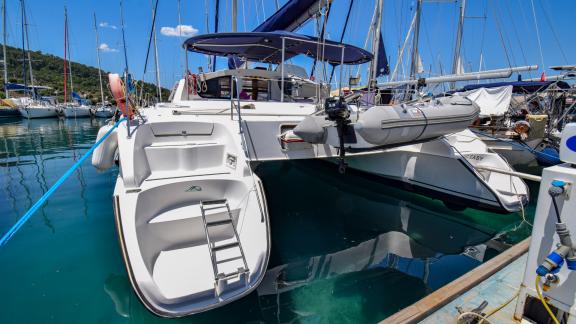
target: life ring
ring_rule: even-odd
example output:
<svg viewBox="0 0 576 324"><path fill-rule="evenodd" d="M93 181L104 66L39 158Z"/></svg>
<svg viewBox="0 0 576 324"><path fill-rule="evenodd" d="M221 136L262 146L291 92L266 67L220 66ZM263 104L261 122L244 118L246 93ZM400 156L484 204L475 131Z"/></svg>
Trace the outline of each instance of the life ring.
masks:
<svg viewBox="0 0 576 324"><path fill-rule="evenodd" d="M126 118L130 120L134 118L134 112L135 108L132 103L129 102L129 109L127 109L126 104L125 86L123 81L119 74L114 74L112 73L108 75L110 87L110 89L119 109Z"/></svg>
<svg viewBox="0 0 576 324"><path fill-rule="evenodd" d="M530 130L530 123L526 121L517 121L514 125L513 127L515 132L522 136L527 136Z"/></svg>

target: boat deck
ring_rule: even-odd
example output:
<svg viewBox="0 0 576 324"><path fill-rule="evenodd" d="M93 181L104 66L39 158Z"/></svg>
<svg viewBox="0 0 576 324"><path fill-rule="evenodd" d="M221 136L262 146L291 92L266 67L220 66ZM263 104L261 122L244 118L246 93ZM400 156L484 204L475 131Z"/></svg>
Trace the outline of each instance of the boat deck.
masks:
<svg viewBox="0 0 576 324"><path fill-rule="evenodd" d="M459 309L463 312L471 311L476 308L485 300L488 304L483 312L488 313L509 301L517 294L523 277L527 258L527 251L529 244L529 237L523 241L494 258L429 295L412 305L383 320L381 323L455 323L460 315ZM515 299L494 314L489 317L490 323L518 323L513 318L516 301Z"/></svg>

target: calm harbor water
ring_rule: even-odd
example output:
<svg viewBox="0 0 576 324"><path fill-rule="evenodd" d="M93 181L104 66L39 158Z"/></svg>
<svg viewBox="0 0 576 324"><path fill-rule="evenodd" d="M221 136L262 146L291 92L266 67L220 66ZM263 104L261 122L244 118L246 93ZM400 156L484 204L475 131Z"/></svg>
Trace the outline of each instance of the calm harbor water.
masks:
<svg viewBox="0 0 576 324"><path fill-rule="evenodd" d="M117 169L101 173L92 168L89 159L0 251L0 323L171 323L182 322L197 323L220 322L230 323L289 322L320 323L375 322L412 303L496 255L508 246L528 236L531 230L518 214L500 215L468 209L460 213L446 208L441 202L352 175L339 175L334 165L316 161L305 161L262 164L256 169L265 184L272 225L272 252L267 274L259 289L247 297L218 309L177 320L162 319L151 314L140 303L130 286L121 257L115 230L111 200ZM4 233L93 143L102 120L0 120L0 233ZM526 219L532 220L537 188L532 187L532 204L526 208Z"/></svg>

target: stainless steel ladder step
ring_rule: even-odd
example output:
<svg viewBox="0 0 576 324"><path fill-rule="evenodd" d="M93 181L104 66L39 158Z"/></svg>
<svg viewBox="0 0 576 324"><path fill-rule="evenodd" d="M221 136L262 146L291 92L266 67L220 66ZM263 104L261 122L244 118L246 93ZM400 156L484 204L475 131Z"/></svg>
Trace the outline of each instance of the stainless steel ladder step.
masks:
<svg viewBox="0 0 576 324"><path fill-rule="evenodd" d="M239 247L240 243L238 242L233 242L231 243L225 244L218 246L212 248L212 251L216 252L232 248L237 247Z"/></svg>
<svg viewBox="0 0 576 324"><path fill-rule="evenodd" d="M205 224L209 227L214 226L218 226L227 224L231 224L232 222L232 220L230 219L225 219L221 220L208 222Z"/></svg>
<svg viewBox="0 0 576 324"><path fill-rule="evenodd" d="M220 280L224 280L239 276L240 276L247 280L248 276L246 275L249 271L241 243L235 226L233 221L233 217L227 199L218 199L220 200L201 201L200 206L208 247L211 258L214 274L216 291L219 295ZM216 246L216 242L211 239L210 234L209 227L223 226L225 225L231 227L233 233L233 237L235 241ZM244 266L231 273L223 273L218 270L218 264L234 261L241 259ZM210 221L206 220L208 216L221 215L222 213L205 214L209 210L220 209L225 208L228 216L226 219L222 219ZM240 254L236 256L229 256L225 259L217 260L216 256L216 252L230 249L237 248Z"/></svg>

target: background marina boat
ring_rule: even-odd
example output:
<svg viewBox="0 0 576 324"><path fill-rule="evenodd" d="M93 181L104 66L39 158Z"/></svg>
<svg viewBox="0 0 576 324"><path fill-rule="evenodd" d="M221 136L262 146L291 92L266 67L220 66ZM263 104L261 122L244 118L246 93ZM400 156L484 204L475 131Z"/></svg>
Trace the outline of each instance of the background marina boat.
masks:
<svg viewBox="0 0 576 324"><path fill-rule="evenodd" d="M17 106L10 100L6 100L4 99L0 101L0 118L9 118L20 117L21 115L20 111L19 111Z"/></svg>
<svg viewBox="0 0 576 324"><path fill-rule="evenodd" d="M59 110L55 106L45 105L40 105L30 104L32 105L18 108L22 116L29 119L36 118L57 118L59 115Z"/></svg>
<svg viewBox="0 0 576 324"><path fill-rule="evenodd" d="M66 118L87 118L92 117L93 113L91 108L87 106L77 105L65 105L59 108L62 115Z"/></svg>
<svg viewBox="0 0 576 324"><path fill-rule="evenodd" d="M116 109L117 108L110 106L106 105L103 105L99 106L95 106L95 108L93 108L93 115L98 118L110 118L114 116Z"/></svg>

